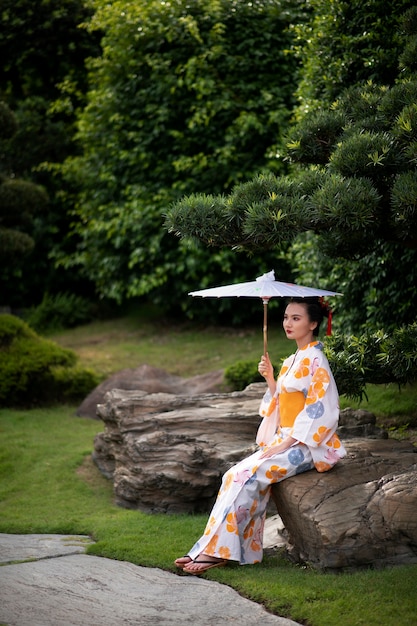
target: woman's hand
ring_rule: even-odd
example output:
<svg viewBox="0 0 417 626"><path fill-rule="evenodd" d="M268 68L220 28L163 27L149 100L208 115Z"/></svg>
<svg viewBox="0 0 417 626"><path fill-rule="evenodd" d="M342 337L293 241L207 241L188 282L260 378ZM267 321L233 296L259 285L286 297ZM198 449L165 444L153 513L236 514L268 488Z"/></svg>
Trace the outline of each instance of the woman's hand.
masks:
<svg viewBox="0 0 417 626"><path fill-rule="evenodd" d="M274 373L272 364L270 360L269 355L267 352L266 354L261 357L261 361L258 364L258 370L259 372L267 381L274 378Z"/></svg>
<svg viewBox="0 0 417 626"><path fill-rule="evenodd" d="M264 459L273 457L273 456L284 452L290 448L297 440L292 437L289 437L278 445L268 448L260 455L260 459Z"/></svg>

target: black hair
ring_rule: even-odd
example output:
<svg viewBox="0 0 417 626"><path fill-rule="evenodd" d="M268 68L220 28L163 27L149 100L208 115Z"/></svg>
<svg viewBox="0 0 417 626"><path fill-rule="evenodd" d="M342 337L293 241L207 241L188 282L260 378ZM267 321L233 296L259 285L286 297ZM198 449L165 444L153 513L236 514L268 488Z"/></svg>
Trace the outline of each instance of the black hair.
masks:
<svg viewBox="0 0 417 626"><path fill-rule="evenodd" d="M293 297L288 300L287 304L296 303L305 304L308 316L311 322L317 322L317 326L313 330L313 336L318 336L320 327L324 317L328 317L329 313L329 310L326 304L321 301L319 297Z"/></svg>

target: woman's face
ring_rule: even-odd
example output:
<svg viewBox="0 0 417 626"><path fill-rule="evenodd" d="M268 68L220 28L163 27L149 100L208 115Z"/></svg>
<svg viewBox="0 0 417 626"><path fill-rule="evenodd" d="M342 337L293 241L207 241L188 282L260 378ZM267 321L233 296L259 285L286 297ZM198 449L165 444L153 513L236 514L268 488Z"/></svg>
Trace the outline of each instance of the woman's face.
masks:
<svg viewBox="0 0 417 626"><path fill-rule="evenodd" d="M311 322L307 312L307 306L301 303L290 303L286 308L283 321L283 328L288 338L296 341L298 348L301 348L309 343L313 340L313 330L317 327L317 322Z"/></svg>

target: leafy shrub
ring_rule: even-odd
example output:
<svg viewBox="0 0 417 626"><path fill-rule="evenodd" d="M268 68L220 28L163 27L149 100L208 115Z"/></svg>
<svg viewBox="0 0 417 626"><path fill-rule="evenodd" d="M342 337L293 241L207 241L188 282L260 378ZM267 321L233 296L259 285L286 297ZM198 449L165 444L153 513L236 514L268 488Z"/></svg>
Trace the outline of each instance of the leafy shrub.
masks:
<svg viewBox="0 0 417 626"><path fill-rule="evenodd" d="M265 381L264 377L259 374L257 361L239 361L225 369L224 376L225 382L233 388L231 389L239 391L242 390L250 384L256 382L260 382Z"/></svg>
<svg viewBox="0 0 417 626"><path fill-rule="evenodd" d="M92 315L90 302L84 298L71 293L60 293L53 295L46 293L43 298L42 302L36 307L29 310L25 317L28 324L34 329L39 332L64 328L71 328L91 320Z"/></svg>
<svg viewBox="0 0 417 626"><path fill-rule="evenodd" d="M25 322L11 315L0 315L0 406L32 406L38 404L82 399L98 382L97 378L92 372L75 368L77 357L73 351L62 348L52 341L39 337Z"/></svg>
<svg viewBox="0 0 417 626"><path fill-rule="evenodd" d="M60 402L69 403L77 402L85 398L100 382L96 373L90 369L77 367L65 367L59 366L51 369L51 385L50 390L52 399Z"/></svg>
<svg viewBox="0 0 417 626"><path fill-rule="evenodd" d="M338 334L326 338L325 349L340 394L353 399L361 400L366 394L365 389L367 384L382 384L397 383L400 387L417 380L417 354L415 349L417 338L417 322L394 330L391 334L380 331L364 333L358 337Z"/></svg>

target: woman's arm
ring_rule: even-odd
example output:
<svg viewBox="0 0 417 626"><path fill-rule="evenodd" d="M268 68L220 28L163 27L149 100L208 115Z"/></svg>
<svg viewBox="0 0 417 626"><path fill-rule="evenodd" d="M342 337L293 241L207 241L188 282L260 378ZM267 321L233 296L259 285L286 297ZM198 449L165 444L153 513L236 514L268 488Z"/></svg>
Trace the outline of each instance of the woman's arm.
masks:
<svg viewBox="0 0 417 626"><path fill-rule="evenodd" d="M290 448L294 444L299 441L292 437L288 437L280 443L281 444L266 449L260 456L261 459L268 458L280 453L284 452Z"/></svg>

